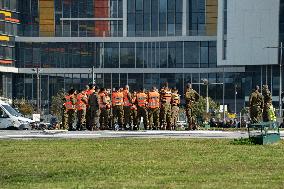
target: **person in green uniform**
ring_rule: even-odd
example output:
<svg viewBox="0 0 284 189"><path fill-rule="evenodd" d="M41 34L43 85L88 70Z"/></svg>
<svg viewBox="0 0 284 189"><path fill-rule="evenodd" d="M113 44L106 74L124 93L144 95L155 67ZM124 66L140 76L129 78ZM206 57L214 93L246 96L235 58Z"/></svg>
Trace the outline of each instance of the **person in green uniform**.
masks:
<svg viewBox="0 0 284 189"><path fill-rule="evenodd" d="M264 104L264 99L261 93L259 93L259 86L256 86L254 90L251 94L249 100L250 115L251 123L258 123L262 121L262 115Z"/></svg>

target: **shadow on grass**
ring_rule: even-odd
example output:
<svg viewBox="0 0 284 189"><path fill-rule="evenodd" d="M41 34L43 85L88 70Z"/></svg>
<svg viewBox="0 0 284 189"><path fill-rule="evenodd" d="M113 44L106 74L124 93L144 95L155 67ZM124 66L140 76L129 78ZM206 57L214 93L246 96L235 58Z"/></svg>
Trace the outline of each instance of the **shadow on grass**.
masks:
<svg viewBox="0 0 284 189"><path fill-rule="evenodd" d="M248 138L241 138L237 139L234 139L234 140L230 142L230 144L237 145L255 145L255 144L252 139Z"/></svg>

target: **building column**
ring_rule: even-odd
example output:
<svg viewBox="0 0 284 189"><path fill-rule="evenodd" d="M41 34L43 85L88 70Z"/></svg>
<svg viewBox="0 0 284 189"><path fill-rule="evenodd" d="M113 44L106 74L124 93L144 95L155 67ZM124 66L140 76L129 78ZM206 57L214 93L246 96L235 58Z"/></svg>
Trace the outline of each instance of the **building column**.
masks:
<svg viewBox="0 0 284 189"><path fill-rule="evenodd" d="M188 0L183 0L183 6L182 21L182 36L187 36L188 24L188 15L189 11L188 4Z"/></svg>
<svg viewBox="0 0 284 189"><path fill-rule="evenodd" d="M127 0L123 0L123 37L127 37Z"/></svg>

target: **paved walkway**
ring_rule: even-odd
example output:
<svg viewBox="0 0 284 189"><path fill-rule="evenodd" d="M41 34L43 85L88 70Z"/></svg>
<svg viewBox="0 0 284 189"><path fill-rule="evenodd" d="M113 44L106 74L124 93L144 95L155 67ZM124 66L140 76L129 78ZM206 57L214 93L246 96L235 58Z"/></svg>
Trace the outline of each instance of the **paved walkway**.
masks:
<svg viewBox="0 0 284 189"><path fill-rule="evenodd" d="M95 138L93 139L100 138L226 138L231 139L235 138L248 137L247 132L243 131L200 131L202 130L194 131L92 131L94 132L88 131L69 131L57 130L35 131L20 131L0 130L0 139L42 139L46 138L55 139L66 138L64 139L71 138ZM284 130L281 134L281 138L284 138Z"/></svg>

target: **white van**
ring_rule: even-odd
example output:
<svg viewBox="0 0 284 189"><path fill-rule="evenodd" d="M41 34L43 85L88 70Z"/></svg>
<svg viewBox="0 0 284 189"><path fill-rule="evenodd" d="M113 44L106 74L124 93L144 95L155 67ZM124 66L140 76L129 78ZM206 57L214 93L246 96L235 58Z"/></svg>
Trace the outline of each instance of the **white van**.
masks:
<svg viewBox="0 0 284 189"><path fill-rule="evenodd" d="M34 121L28 118L23 117L23 116L9 105L9 104L2 101L0 101L0 129L14 128L17 129L30 129L30 124L34 122Z"/></svg>

